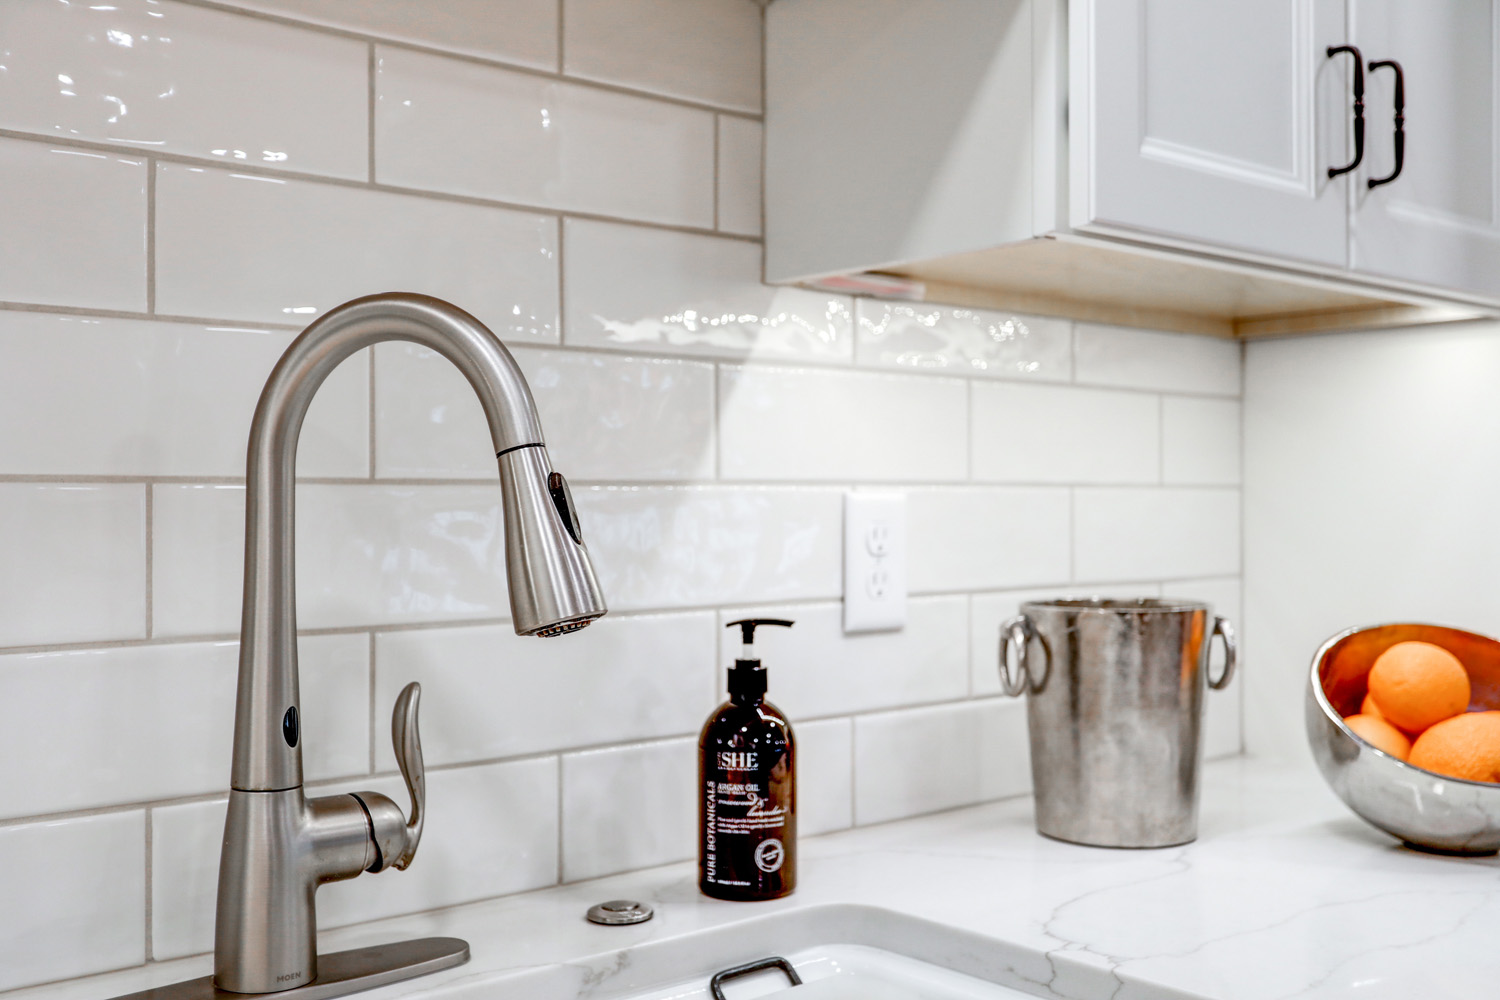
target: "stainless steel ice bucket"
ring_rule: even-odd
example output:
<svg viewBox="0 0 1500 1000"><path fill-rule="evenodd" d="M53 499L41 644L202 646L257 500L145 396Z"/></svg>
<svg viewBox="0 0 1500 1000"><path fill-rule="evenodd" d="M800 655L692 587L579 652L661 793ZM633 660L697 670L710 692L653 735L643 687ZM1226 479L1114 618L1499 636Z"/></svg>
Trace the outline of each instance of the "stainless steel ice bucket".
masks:
<svg viewBox="0 0 1500 1000"><path fill-rule="evenodd" d="M1136 848L1175 846L1196 839L1204 689L1226 687L1234 673L1237 650L1232 626L1203 602L1163 599L1116 600L1095 598L1025 602L1020 614L1001 625L999 663L1002 686L1008 696L1026 693L1037 826L1042 834L1065 841L1096 846ZM1225 665L1218 677L1208 678L1210 644L1217 635L1225 645Z"/></svg>

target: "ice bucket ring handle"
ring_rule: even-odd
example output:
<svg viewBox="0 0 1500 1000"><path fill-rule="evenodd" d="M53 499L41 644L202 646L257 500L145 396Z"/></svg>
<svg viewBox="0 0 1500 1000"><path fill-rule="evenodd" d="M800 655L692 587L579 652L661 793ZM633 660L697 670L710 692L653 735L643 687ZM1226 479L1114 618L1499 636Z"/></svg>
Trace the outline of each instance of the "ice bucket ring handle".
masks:
<svg viewBox="0 0 1500 1000"><path fill-rule="evenodd" d="M1216 679L1210 674L1208 678L1208 686L1214 690L1222 690L1231 682L1237 665L1237 641L1235 631L1227 619L1216 616L1210 640L1214 637L1219 637L1223 642L1225 653L1224 667Z"/></svg>
<svg viewBox="0 0 1500 1000"><path fill-rule="evenodd" d="M1049 664L1045 665L1039 677L1031 668L1029 650L1031 640L1038 637L1035 629L1024 615L1017 615L1005 621L1000 628L999 663L999 673L1002 691L1006 696L1015 697L1024 694L1028 689L1039 691L1045 682ZM1014 649L1015 670L1011 670L1009 652ZM1050 659L1050 653L1044 649Z"/></svg>

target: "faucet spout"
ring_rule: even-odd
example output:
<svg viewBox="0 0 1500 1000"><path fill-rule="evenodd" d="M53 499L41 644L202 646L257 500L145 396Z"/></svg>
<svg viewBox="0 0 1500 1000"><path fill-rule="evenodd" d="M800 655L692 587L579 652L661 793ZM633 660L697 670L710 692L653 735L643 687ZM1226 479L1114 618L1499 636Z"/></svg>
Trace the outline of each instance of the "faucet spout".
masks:
<svg viewBox="0 0 1500 1000"><path fill-rule="evenodd" d="M395 742L414 804L410 823L387 797L366 792L308 800L303 795L297 658L294 541L295 458L300 428L316 391L338 364L357 351L387 340L413 341L446 357L464 374L483 406L499 465L512 619L518 634L549 636L582 628L607 610L581 535L568 484L550 465L531 391L513 357L497 337L470 315L444 301L421 295L392 293L356 299L324 314L293 341L271 373L256 407L248 448L246 534L240 656L229 811L221 860L216 938L215 982L220 989L244 993L276 992L310 983L317 977L312 896L318 884L410 863L421 831L423 786L414 691L406 692L397 712Z"/></svg>

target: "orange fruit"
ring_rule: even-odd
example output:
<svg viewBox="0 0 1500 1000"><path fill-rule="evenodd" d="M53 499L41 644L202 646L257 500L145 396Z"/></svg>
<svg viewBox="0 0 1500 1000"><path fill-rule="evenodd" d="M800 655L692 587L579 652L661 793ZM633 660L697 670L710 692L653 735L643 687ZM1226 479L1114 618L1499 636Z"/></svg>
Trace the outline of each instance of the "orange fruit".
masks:
<svg viewBox="0 0 1500 1000"><path fill-rule="evenodd" d="M1408 733L1419 733L1435 723L1466 711L1470 697L1469 678L1462 664L1453 654L1431 643L1409 641L1394 644L1377 658L1368 675L1369 692L1384 719Z"/></svg>
<svg viewBox="0 0 1500 1000"><path fill-rule="evenodd" d="M1359 714L1369 716L1373 716L1382 720L1385 718L1374 701L1373 697L1367 693L1362 703Z"/></svg>
<svg viewBox="0 0 1500 1000"><path fill-rule="evenodd" d="M1344 721L1349 728L1363 740L1376 748L1405 762L1411 751L1411 743L1403 733L1381 717L1361 713L1347 717Z"/></svg>
<svg viewBox="0 0 1500 1000"><path fill-rule="evenodd" d="M1423 733L1414 744L1409 759L1410 764L1447 776L1475 781L1500 782L1500 711L1486 711L1458 715L1435 724Z"/></svg>

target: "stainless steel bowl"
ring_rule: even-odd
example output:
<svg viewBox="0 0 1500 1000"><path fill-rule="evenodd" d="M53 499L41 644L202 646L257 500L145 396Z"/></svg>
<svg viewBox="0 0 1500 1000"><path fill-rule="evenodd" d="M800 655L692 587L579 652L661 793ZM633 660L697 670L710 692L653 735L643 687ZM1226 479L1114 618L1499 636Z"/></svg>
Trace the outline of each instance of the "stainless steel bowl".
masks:
<svg viewBox="0 0 1500 1000"><path fill-rule="evenodd" d="M1418 639L1443 647L1459 658L1471 676L1471 709L1500 709L1500 641L1467 631L1430 624L1391 624L1347 630L1327 640L1312 660L1306 704L1306 725L1314 758L1333 791L1362 819L1416 848L1455 854L1493 854L1500 850L1500 785L1445 777L1398 760L1359 739L1343 722L1343 717L1357 713L1367 690L1367 673L1378 656L1395 643Z"/></svg>

